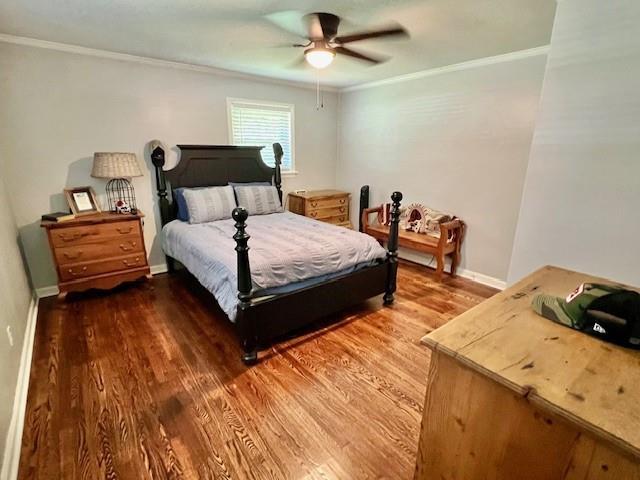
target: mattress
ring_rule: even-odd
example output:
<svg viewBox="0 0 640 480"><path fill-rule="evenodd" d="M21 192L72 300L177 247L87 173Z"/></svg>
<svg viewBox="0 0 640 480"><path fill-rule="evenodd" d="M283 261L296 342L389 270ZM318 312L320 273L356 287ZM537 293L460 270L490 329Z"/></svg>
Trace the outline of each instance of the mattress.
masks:
<svg viewBox="0 0 640 480"><path fill-rule="evenodd" d="M344 228L321 222L288 212L251 216L246 220L247 232L251 237L248 242L254 297L290 292L316 284L376 263L385 258L387 252L370 236ZM165 225L162 231L162 245L164 252L182 263L215 298L231 321L235 321L237 302L237 256L233 236L236 231L232 218L207 223L193 224L176 220Z"/></svg>

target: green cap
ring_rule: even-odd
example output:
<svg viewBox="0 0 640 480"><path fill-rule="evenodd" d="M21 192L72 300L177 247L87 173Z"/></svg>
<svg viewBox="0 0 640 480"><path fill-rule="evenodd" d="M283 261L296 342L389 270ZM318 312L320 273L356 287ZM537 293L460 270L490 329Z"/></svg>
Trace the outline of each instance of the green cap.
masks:
<svg viewBox="0 0 640 480"><path fill-rule="evenodd" d="M619 285L584 283L579 286L564 299L546 294L540 294L533 298L532 307L537 313L553 321L615 343L640 349L640 294Z"/></svg>

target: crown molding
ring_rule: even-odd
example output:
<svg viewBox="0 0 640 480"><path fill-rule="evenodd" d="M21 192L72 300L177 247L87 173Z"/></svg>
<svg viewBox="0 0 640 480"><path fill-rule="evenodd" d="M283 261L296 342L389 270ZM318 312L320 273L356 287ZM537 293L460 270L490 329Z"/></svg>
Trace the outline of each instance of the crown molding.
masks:
<svg viewBox="0 0 640 480"><path fill-rule="evenodd" d="M469 61L445 66L392 77L385 79L358 84L340 89L341 92L351 92L371 88L399 83L458 71L470 69L537 56L548 54L550 45L538 47Z"/></svg>
<svg viewBox="0 0 640 480"><path fill-rule="evenodd" d="M159 59L79 46L70 44L49 41L26 37L0 33L0 42L52 50L120 61L124 61L146 65L183 70L260 82L305 89L315 90L315 83L300 82L280 79L254 74L250 74L201 65ZM549 50L549 45L508 53L411 73L345 87L322 86L322 90L326 92L349 92L409 81L432 76L489 65L522 59L547 54Z"/></svg>
<svg viewBox="0 0 640 480"><path fill-rule="evenodd" d="M0 42L82 55L153 66L177 69L214 75L261 82L284 86L315 90L317 84L286 80L254 74L250 74L201 65L159 59L85 47L71 44L62 43L0 33ZM323 85L322 90L326 92L338 92L339 88Z"/></svg>

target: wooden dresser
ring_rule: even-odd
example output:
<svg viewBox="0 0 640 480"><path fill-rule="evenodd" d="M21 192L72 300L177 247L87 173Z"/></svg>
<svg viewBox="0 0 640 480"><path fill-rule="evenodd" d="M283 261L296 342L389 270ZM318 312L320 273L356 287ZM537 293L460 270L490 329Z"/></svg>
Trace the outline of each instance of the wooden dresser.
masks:
<svg viewBox="0 0 640 480"><path fill-rule="evenodd" d="M86 290L91 288L108 289L126 281L130 281L150 275L142 229L142 214L130 215L105 213L79 217L73 220L61 222L42 221L41 226L46 229L58 276L58 284L61 296L69 292Z"/></svg>
<svg viewBox="0 0 640 480"><path fill-rule="evenodd" d="M309 217L317 220L349 228L351 228L349 205L350 203L350 193L336 190L317 190L315 191L308 191L301 193L289 193L288 201L289 205L289 210L294 213Z"/></svg>
<svg viewBox="0 0 640 480"><path fill-rule="evenodd" d="M616 346L555 323L536 314L530 306L533 297L540 293L564 297L583 282L612 283L605 280L554 267L545 267L427 335L422 340L432 351L415 477L421 480L440 479L549 480L640 479L640 352Z"/></svg>

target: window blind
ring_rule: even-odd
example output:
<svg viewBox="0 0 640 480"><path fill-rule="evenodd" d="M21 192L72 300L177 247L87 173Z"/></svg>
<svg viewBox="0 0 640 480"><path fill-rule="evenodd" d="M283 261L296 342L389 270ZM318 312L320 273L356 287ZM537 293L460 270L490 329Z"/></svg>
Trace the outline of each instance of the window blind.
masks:
<svg viewBox="0 0 640 480"><path fill-rule="evenodd" d="M267 104L262 104L237 101L230 101L229 107L230 125L233 145L260 146L266 147L261 151L263 161L270 166L275 166L275 161L272 144L277 142L281 144L283 151L283 155L281 167L282 171L294 171L292 151L293 139L293 105Z"/></svg>

